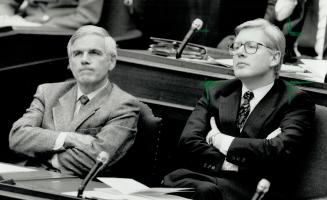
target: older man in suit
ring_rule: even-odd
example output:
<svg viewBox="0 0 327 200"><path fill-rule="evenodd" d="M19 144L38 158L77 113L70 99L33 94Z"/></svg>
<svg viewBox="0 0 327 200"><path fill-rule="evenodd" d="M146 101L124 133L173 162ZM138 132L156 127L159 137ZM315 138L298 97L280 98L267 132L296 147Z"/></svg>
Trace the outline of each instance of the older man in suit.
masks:
<svg viewBox="0 0 327 200"><path fill-rule="evenodd" d="M315 105L306 93L277 78L285 50L285 39L283 34L277 27L262 19L244 22L236 28L236 37L234 42L230 47L230 51L233 56L233 67L236 79L216 82L207 87L203 96L199 101L191 115L181 136L179 146L183 161L183 169L179 169L167 175L164 180L164 185L178 187L194 187L196 191L193 199L249 200L254 193L257 184L261 178L267 178L271 183L271 187L265 199L291 199L289 192L294 184L288 184L292 179L292 172L296 170L296 161L311 134L310 129L314 117Z"/></svg>
<svg viewBox="0 0 327 200"><path fill-rule="evenodd" d="M44 84L38 87L32 103L23 116L14 123L9 137L10 149L29 157L30 163L66 173L85 176L95 163L97 155L103 150L109 154L109 167L121 158L131 146L134 141L139 113L138 100L109 81L109 72L115 68L117 53L115 41L110 37L107 31L100 27L89 25L79 28L71 38L68 45L69 65L75 79L70 81Z"/></svg>

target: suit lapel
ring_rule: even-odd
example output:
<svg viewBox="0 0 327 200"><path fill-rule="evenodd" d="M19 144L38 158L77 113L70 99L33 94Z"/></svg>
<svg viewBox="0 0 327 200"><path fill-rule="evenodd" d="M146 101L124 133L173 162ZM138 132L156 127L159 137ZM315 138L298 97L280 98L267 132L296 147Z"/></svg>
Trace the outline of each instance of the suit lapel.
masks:
<svg viewBox="0 0 327 200"><path fill-rule="evenodd" d="M225 96L222 96L219 105L219 114L222 130L226 130L230 135L237 136L239 133L238 129L235 122L237 117L238 109L240 102L241 91L241 87L239 87L233 92Z"/></svg>
<svg viewBox="0 0 327 200"><path fill-rule="evenodd" d="M258 137L259 134L261 129L262 129L263 125L275 109L276 102L278 102L278 84L278 80L276 80L274 85L272 88L263 98L257 105L251 113L248 118L241 133L241 135L247 135L252 138Z"/></svg>
<svg viewBox="0 0 327 200"><path fill-rule="evenodd" d="M107 86L102 90L92 99L91 99L89 103L88 103L80 109L78 113L74 118L70 126L71 130L75 131L83 122L94 114L95 114L97 110L101 108L101 107L108 99L111 93L112 89L112 84L109 82Z"/></svg>
<svg viewBox="0 0 327 200"><path fill-rule="evenodd" d="M68 128L71 121L72 121L75 107L77 91L77 87L75 84L75 86L71 88L68 92L59 99L59 103L54 107L53 108L53 118L56 131L57 130L63 130L67 131L67 127Z"/></svg>

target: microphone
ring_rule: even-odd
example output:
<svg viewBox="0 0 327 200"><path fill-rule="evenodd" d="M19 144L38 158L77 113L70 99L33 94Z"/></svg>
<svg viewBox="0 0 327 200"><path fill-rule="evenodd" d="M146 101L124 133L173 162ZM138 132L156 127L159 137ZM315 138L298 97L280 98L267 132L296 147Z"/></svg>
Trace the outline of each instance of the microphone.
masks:
<svg viewBox="0 0 327 200"><path fill-rule="evenodd" d="M257 186L257 187L256 191L251 200L261 200L268 191L270 186L270 182L268 180L263 178L263 179L260 180Z"/></svg>
<svg viewBox="0 0 327 200"><path fill-rule="evenodd" d="M78 192L77 197L82 198L82 194L83 194L85 188L90 181L95 177L98 172L102 170L104 166L106 166L107 163L109 159L109 155L107 152L103 151L101 151L98 155L96 159L97 160L94 166L93 167L82 182L78 189Z"/></svg>
<svg viewBox="0 0 327 200"><path fill-rule="evenodd" d="M181 57L183 51L186 45L191 38L195 32L195 30L199 30L201 29L203 25L203 21L200 19L198 18L193 21L191 26L188 32L184 38L176 53L176 57L177 59Z"/></svg>

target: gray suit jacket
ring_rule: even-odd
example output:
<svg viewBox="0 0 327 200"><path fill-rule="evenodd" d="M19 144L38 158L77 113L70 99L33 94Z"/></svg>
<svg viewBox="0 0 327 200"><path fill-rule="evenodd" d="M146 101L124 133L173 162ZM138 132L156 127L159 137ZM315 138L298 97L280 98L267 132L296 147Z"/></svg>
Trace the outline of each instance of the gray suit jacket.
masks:
<svg viewBox="0 0 327 200"><path fill-rule="evenodd" d="M48 164L54 154L58 153L59 162L62 167L61 171L84 176L90 169L95 164L97 155L102 151L108 152L110 156L108 166L113 164L124 155L131 146L134 141L139 113L138 100L122 90L114 84L110 84L103 90L98 93L89 103L82 107L77 116L73 117L76 100L77 90L77 86L75 81L45 84L39 86L32 102L24 115L17 121L13 125L9 138L10 148L19 153L26 155L30 158L36 158L39 163ZM77 147L56 151L53 150L55 142L60 132L74 132L77 139L85 137L85 134L93 136L95 138L90 145L81 144Z"/></svg>

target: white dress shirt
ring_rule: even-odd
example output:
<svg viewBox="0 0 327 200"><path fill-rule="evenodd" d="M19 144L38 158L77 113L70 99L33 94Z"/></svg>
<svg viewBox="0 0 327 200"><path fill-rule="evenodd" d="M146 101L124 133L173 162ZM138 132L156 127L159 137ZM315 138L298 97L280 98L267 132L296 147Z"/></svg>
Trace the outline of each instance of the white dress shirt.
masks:
<svg viewBox="0 0 327 200"><path fill-rule="evenodd" d="M272 83L271 83L267 85L256 89L252 91L254 95L253 99L250 102L250 110L249 117L251 113L257 105L270 90L273 87L274 83L273 81ZM220 152L224 154L226 157L229 148L231 144L235 137L229 136L230 135L225 135L224 139L222 141ZM222 170L229 171L238 171L238 166L231 163L225 160L222 166ZM242 87L242 94L241 105L244 101L243 96L249 89L248 90L244 84Z"/></svg>

